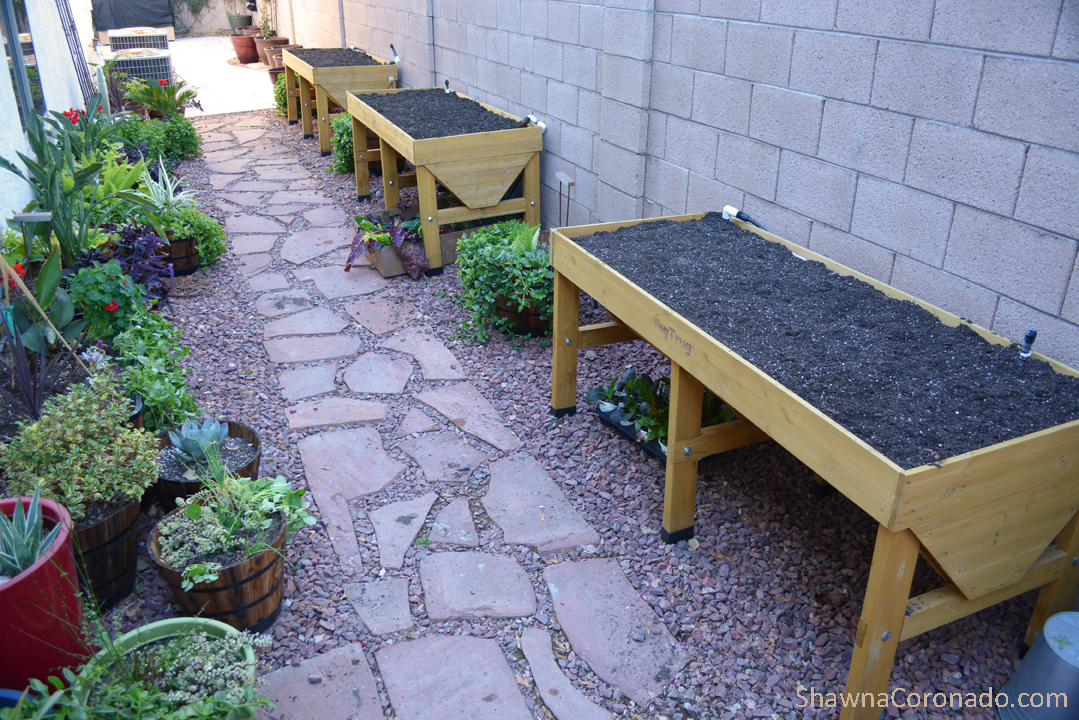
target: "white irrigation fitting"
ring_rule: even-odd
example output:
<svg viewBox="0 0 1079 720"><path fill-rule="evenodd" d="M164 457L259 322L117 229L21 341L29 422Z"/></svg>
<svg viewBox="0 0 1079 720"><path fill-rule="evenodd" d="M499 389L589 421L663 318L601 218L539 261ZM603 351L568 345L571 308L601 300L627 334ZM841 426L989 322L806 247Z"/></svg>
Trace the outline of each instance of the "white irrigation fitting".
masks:
<svg viewBox="0 0 1079 720"><path fill-rule="evenodd" d="M391 64L400 64L401 59L394 47L394 46L391 42L390 47L393 54L393 60Z"/></svg>
<svg viewBox="0 0 1079 720"><path fill-rule="evenodd" d="M448 94L452 92L450 88L449 81L447 78L445 81L445 92Z"/></svg>
<svg viewBox="0 0 1079 720"><path fill-rule="evenodd" d="M547 127L545 123L537 119L535 115L529 114L526 119L534 125L538 126L541 130L541 134L545 133Z"/></svg>
<svg viewBox="0 0 1079 720"><path fill-rule="evenodd" d="M1032 346L1036 340L1038 331L1036 327L1031 327L1027 332L1024 339L1024 343L1020 352L1020 358L1027 358L1031 356L1032 352Z"/></svg>
<svg viewBox="0 0 1079 720"><path fill-rule="evenodd" d="M722 213L723 219L729 221L733 218L735 218L751 224L762 230L767 231L766 228L744 212L730 205L726 205L723 209Z"/></svg>

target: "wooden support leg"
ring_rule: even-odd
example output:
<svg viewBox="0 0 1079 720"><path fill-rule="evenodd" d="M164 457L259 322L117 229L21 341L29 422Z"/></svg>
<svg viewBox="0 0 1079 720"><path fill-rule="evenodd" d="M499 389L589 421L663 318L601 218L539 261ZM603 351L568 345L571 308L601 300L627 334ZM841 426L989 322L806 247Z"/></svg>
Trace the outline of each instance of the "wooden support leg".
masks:
<svg viewBox="0 0 1079 720"><path fill-rule="evenodd" d="M437 198L437 185L435 177L426 166L421 165L416 168L416 175L419 203L419 213L423 235L425 251L428 257L430 268L426 275L437 275L442 273L442 262L439 229Z"/></svg>
<svg viewBox="0 0 1079 720"><path fill-rule="evenodd" d="M353 116L352 119L354 166L357 199L362 202L371 198L370 185L370 177L367 156L367 128Z"/></svg>
<svg viewBox="0 0 1079 720"><path fill-rule="evenodd" d="M692 538L694 533L695 502L698 467L698 459L676 463L673 453L667 452L666 479L663 514L662 540L667 543L674 543ZM680 443L701 436L701 417L704 388L700 381L676 363L672 362L668 438L668 448L680 447Z"/></svg>
<svg viewBox="0 0 1079 720"><path fill-rule="evenodd" d="M299 101L300 113L303 136L306 140L313 137L312 122L311 93L311 85L302 75L299 79Z"/></svg>
<svg viewBox="0 0 1079 720"><path fill-rule="evenodd" d="M1046 620L1054 614L1070 610L1079 586L1079 566L1072 564L1079 555L1079 514L1076 514L1056 537L1055 544L1066 552L1068 559L1064 567L1063 576L1058 580L1044 585L1040 591L1028 628L1024 643L1028 648L1033 645Z"/></svg>
<svg viewBox="0 0 1079 720"><path fill-rule="evenodd" d="M872 564L856 637L854 650L845 692L859 696L857 707L845 706L841 711L840 720L878 720L884 708L876 703L882 693L886 693L903 627L907 603L920 547L920 543L911 530L892 532L880 525L877 534Z"/></svg>
<svg viewBox="0 0 1079 720"><path fill-rule="evenodd" d="M400 191L398 183L397 158L397 152L384 138L380 138L380 149L383 177L383 183L384 205L386 209L395 208L400 202Z"/></svg>
<svg viewBox="0 0 1079 720"><path fill-rule="evenodd" d="M579 344L579 313L580 295L579 288L559 272L554 271L554 303L552 323L553 340L551 413L556 417L575 414L576 410L577 374L577 367Z"/></svg>
<svg viewBox="0 0 1079 720"><path fill-rule="evenodd" d="M331 149L329 114L328 94L321 85L316 85L315 89L318 135L319 145L322 157L330 155Z"/></svg>
<svg viewBox="0 0 1079 720"><path fill-rule="evenodd" d="M299 116L299 99L296 86L296 76L295 72L292 68L286 67L285 71L286 85L286 104L288 121L289 125L293 125L297 124Z"/></svg>
<svg viewBox="0 0 1079 720"><path fill-rule="evenodd" d="M540 176L539 153L535 152L524 167L524 184L523 195L526 202L526 207L524 217L524 222L529 225L537 225L541 224L540 189Z"/></svg>

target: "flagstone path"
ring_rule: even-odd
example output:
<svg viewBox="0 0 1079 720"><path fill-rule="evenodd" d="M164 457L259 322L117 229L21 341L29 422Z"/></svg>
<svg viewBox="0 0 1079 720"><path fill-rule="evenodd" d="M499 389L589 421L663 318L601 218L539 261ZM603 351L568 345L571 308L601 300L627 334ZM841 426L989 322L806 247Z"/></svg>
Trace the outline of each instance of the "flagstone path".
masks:
<svg viewBox="0 0 1079 720"><path fill-rule="evenodd" d="M552 607L575 652L602 678L644 708L671 680L687 660L662 623L634 591L614 559L549 565L543 576L548 586L531 581L515 554L522 546L535 557L600 544L600 537L534 457L519 451L523 444L467 375L463 365L394 289L401 280L387 281L363 261L344 273L343 258L354 233L352 222L282 144L265 137L265 128L237 118L204 134L215 198L225 212L230 245L248 282L266 354L273 363L316 513L331 542L341 574L331 584L345 594L373 637L409 631L422 619L425 624L456 618L531 618L535 624L520 641L539 691L530 695L531 681L513 673L501 646L492 639L434 634L388 644L372 654L358 641L268 674L268 693L279 707L259 712L262 718L518 719L541 718L605 720L612 715L585 698L556 663L537 599ZM387 440L370 424L392 422Z"/></svg>

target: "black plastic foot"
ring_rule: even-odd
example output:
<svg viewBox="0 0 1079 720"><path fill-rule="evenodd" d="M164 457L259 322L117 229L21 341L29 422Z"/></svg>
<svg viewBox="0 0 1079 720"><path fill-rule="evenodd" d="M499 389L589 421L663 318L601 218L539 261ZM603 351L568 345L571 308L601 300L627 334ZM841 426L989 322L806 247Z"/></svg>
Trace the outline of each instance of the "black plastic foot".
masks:
<svg viewBox="0 0 1079 720"><path fill-rule="evenodd" d="M694 526L670 533L665 529L661 529L661 538L664 543L669 544L673 544L685 540L692 539L694 536Z"/></svg>
<svg viewBox="0 0 1079 720"><path fill-rule="evenodd" d="M299 123L299 121L297 120L289 120L288 123L290 125L295 125Z"/></svg>
<svg viewBox="0 0 1079 720"><path fill-rule="evenodd" d="M312 139L315 137L313 133L311 134L305 134L303 135L303 139Z"/></svg>
<svg viewBox="0 0 1079 720"><path fill-rule="evenodd" d="M321 154L322 157L325 157L331 155L331 151L322 151Z"/></svg>
<svg viewBox="0 0 1079 720"><path fill-rule="evenodd" d="M837 492L835 488L829 484L825 483L818 483L814 482L813 487L814 493L817 499L823 499Z"/></svg>
<svg viewBox="0 0 1079 720"><path fill-rule="evenodd" d="M1030 646L1029 646L1024 642L1020 640L1019 647L1019 659L1022 660L1030 650Z"/></svg>
<svg viewBox="0 0 1079 720"><path fill-rule="evenodd" d="M425 276L430 277L434 277L443 274L444 267L439 267L437 268L431 268L425 272Z"/></svg>
<svg viewBox="0 0 1079 720"><path fill-rule="evenodd" d="M371 194L366 194L368 195L361 195L357 196L358 201L363 202L371 199Z"/></svg>
<svg viewBox="0 0 1079 720"><path fill-rule="evenodd" d="M576 414L577 410L576 406L570 406L572 407L560 408L551 407L551 413L553 417L558 418L572 415Z"/></svg>

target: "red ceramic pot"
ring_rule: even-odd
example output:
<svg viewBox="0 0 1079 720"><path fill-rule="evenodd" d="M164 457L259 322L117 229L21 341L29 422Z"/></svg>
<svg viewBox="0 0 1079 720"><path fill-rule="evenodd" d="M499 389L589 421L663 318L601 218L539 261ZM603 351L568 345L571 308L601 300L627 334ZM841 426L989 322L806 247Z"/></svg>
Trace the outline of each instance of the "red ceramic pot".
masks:
<svg viewBox="0 0 1079 720"><path fill-rule="evenodd" d="M254 63L259 61L259 56L255 46L254 38L246 35L230 35L230 39L232 43L237 58L240 62L245 64Z"/></svg>
<svg viewBox="0 0 1079 720"><path fill-rule="evenodd" d="M63 528L44 556L28 569L0 586L0 645L7 660L0 662L0 687L23 691L32 677L43 680L50 675L60 676L62 668L75 666L83 662L88 654L81 632L83 614L77 593L79 584L73 552L71 532L72 522L66 508L53 501L41 498L40 504L47 531L60 523ZM9 519L13 515L16 502L22 502L25 511L31 498L0 499L0 509Z"/></svg>

